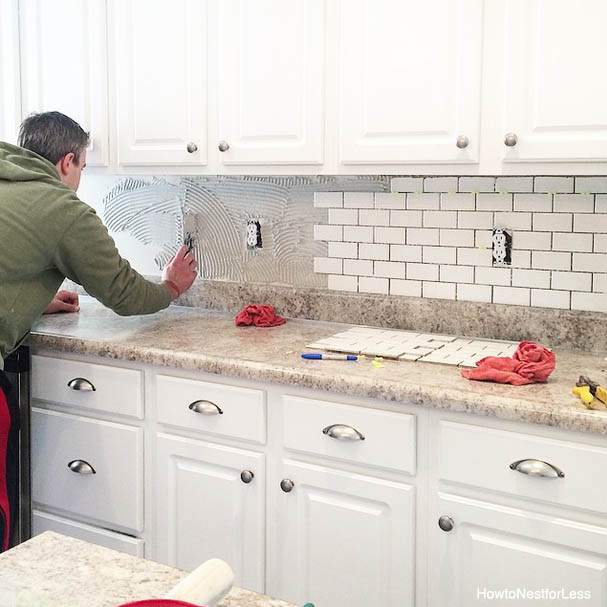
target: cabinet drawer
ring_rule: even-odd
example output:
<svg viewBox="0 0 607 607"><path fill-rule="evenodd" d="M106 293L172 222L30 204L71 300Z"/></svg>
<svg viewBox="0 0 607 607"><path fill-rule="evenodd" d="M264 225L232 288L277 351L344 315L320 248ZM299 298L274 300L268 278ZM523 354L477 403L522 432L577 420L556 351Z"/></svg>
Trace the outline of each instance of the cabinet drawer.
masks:
<svg viewBox="0 0 607 607"><path fill-rule="evenodd" d="M32 500L37 504L67 512L83 518L90 518L112 528L123 528L138 531L143 529L143 430L114 423L81 418L66 414L33 408L32 416ZM95 470L94 474L82 463L80 472L72 470L67 464L79 460L86 462ZM73 468L79 469L77 464L72 464Z"/></svg>
<svg viewBox="0 0 607 607"><path fill-rule="evenodd" d="M442 480L466 484L522 497L600 512L607 513L607 484L597 480L604 478L607 467L607 448L598 447L514 432L447 421L440 421L440 452L439 473ZM511 464L525 459L535 459L548 463L562 471L563 477L532 476L511 468ZM544 474L552 472L552 469L540 463Z"/></svg>
<svg viewBox="0 0 607 607"><path fill-rule="evenodd" d="M284 432L286 448L352 462L399 470L415 474L416 459L415 430L415 416L408 414L392 413L313 399L290 396L284 396ZM339 426L330 430L330 426ZM343 432L345 436L337 438ZM359 434L365 437L360 440Z"/></svg>
<svg viewBox="0 0 607 607"><path fill-rule="evenodd" d="M266 440L266 412L265 391L222 384L157 375L157 399L158 421L161 423L215 435L237 438L263 444Z"/></svg>
<svg viewBox="0 0 607 607"><path fill-rule="evenodd" d="M144 554L144 544L143 540L110 531L59 517L40 511L32 511L32 537L47 531L51 531L92 543L142 558Z"/></svg>
<svg viewBox="0 0 607 607"><path fill-rule="evenodd" d="M86 410L116 413L143 419L142 375L140 371L84 362L34 355L32 359L32 398L75 406ZM71 388L69 384L75 379L82 379L87 381L73 383Z"/></svg>

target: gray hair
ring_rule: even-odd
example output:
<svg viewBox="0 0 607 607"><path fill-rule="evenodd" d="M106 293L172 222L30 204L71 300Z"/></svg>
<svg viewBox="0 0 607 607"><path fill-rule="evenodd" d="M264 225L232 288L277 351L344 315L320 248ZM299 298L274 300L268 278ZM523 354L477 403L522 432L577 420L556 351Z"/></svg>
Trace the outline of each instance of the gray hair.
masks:
<svg viewBox="0 0 607 607"><path fill-rule="evenodd" d="M89 134L83 130L79 124L67 116L59 112L54 111L28 115L21 125L19 133L18 145L34 152L51 162L55 164L69 153L73 153L75 163L79 164L81 154L88 145L89 141Z"/></svg>

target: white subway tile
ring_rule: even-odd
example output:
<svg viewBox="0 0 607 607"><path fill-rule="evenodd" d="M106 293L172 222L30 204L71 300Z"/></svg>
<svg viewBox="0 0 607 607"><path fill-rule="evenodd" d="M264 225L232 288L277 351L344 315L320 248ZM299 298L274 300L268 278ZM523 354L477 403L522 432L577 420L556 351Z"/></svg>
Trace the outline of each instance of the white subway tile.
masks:
<svg viewBox="0 0 607 607"><path fill-rule="evenodd" d="M576 271L601 272L607 272L607 254L591 253L573 253L573 270Z"/></svg>
<svg viewBox="0 0 607 607"><path fill-rule="evenodd" d="M457 211L423 211L423 225L427 228L457 228Z"/></svg>
<svg viewBox="0 0 607 607"><path fill-rule="evenodd" d="M494 286L493 289L493 303L505 304L529 306L530 304L530 289L525 288Z"/></svg>
<svg viewBox="0 0 607 607"><path fill-rule="evenodd" d="M575 177L575 193L607 193L607 177Z"/></svg>
<svg viewBox="0 0 607 607"><path fill-rule="evenodd" d="M562 233L556 232L553 235L553 240L552 249L556 251L562 251L593 252L593 234Z"/></svg>
<svg viewBox="0 0 607 607"><path fill-rule="evenodd" d="M370 260L360 260L344 259L343 266L343 274L346 275L373 276L374 272L373 264L374 262Z"/></svg>
<svg viewBox="0 0 607 607"><path fill-rule="evenodd" d="M552 232L515 231L513 234L513 240L512 245L513 249L551 250L552 246Z"/></svg>
<svg viewBox="0 0 607 607"><path fill-rule="evenodd" d="M552 212L553 200L552 194L542 193L521 193L519 194L514 194L514 212L521 212L529 211L533 212Z"/></svg>
<svg viewBox="0 0 607 607"><path fill-rule="evenodd" d="M386 210L366 210L364 209L359 211L359 225L376 226L390 226L390 211Z"/></svg>
<svg viewBox="0 0 607 607"><path fill-rule="evenodd" d="M483 267L477 267L475 271L475 284L482 284L499 285L508 286L511 284L511 268L505 268Z"/></svg>
<svg viewBox="0 0 607 607"><path fill-rule="evenodd" d="M412 263L407 263L406 274L407 279L419 280L438 281L439 275L439 266L437 265Z"/></svg>
<svg viewBox="0 0 607 607"><path fill-rule="evenodd" d="M532 230L532 218L531 213L521 212L495 212L495 227L504 228L508 228L514 230Z"/></svg>
<svg viewBox="0 0 607 607"><path fill-rule="evenodd" d="M459 177L458 192L495 192L495 177Z"/></svg>
<svg viewBox="0 0 607 607"><path fill-rule="evenodd" d="M382 261L374 261L374 275L380 277L403 279L405 278L405 263Z"/></svg>
<svg viewBox="0 0 607 607"><path fill-rule="evenodd" d="M343 240L350 242L374 242L374 228L367 226L343 226Z"/></svg>
<svg viewBox="0 0 607 607"><path fill-rule="evenodd" d="M533 231L546 231L551 232L553 231L572 232L572 215L567 213L533 213Z"/></svg>
<svg viewBox="0 0 607 607"><path fill-rule="evenodd" d="M358 243L334 242L328 242L328 256L331 257L349 258L356 259L358 256Z"/></svg>
<svg viewBox="0 0 607 607"><path fill-rule="evenodd" d="M375 193L375 209L404 209L405 207L406 196L402 193Z"/></svg>
<svg viewBox="0 0 607 607"><path fill-rule="evenodd" d="M422 211L418 210L394 210L390 212L390 226L416 227L422 227Z"/></svg>
<svg viewBox="0 0 607 607"><path fill-rule="evenodd" d="M475 234L473 230L455 229L440 229L439 241L440 245L464 247L470 247L474 246L475 240Z"/></svg>
<svg viewBox="0 0 607 607"><path fill-rule="evenodd" d="M458 214L458 228L463 229L467 228L472 229L489 229L493 228L493 212L474 212L460 211Z"/></svg>
<svg viewBox="0 0 607 607"><path fill-rule="evenodd" d="M519 269L513 269L512 274L512 286L523 287L529 287L539 289L550 289L551 281L551 275L550 271Z"/></svg>
<svg viewBox="0 0 607 607"><path fill-rule="evenodd" d="M606 233L607 233L607 214L601 214L596 213L592 214L574 214L574 232Z"/></svg>
<svg viewBox="0 0 607 607"><path fill-rule="evenodd" d="M492 302L492 291L493 287L483 285L461 284L457 284L457 299L462 301L483 302Z"/></svg>
<svg viewBox="0 0 607 607"><path fill-rule="evenodd" d="M471 193L461 193L457 194L451 193L441 193L440 206L441 210L475 210L475 195Z"/></svg>
<svg viewBox="0 0 607 607"><path fill-rule="evenodd" d="M584 291L592 291L592 281L590 273L567 272L553 271L552 274L551 288L555 290Z"/></svg>
<svg viewBox="0 0 607 607"><path fill-rule="evenodd" d="M402 177L400 178L393 178L391 181L391 192L423 192L423 177Z"/></svg>
<svg viewBox="0 0 607 607"><path fill-rule="evenodd" d="M379 243L394 244L405 244L405 228L391 227L375 227L375 241Z"/></svg>
<svg viewBox="0 0 607 607"><path fill-rule="evenodd" d="M391 279L390 282L390 295L396 295L414 297L421 297L422 291L422 281L405 280Z"/></svg>
<svg viewBox="0 0 607 607"><path fill-rule="evenodd" d="M592 284L593 286L592 291L596 293L607 293L607 273L600 273L602 274L595 273L593 276L593 280Z"/></svg>
<svg viewBox="0 0 607 607"><path fill-rule="evenodd" d="M599 293L584 293L572 292L571 309L576 310L607 312L607 294Z"/></svg>
<svg viewBox="0 0 607 607"><path fill-rule="evenodd" d="M594 210L594 195L574 194L555 194L554 201L554 212L563 213L561 212L579 213L583 213L587 212L592 213Z"/></svg>
<svg viewBox="0 0 607 607"><path fill-rule="evenodd" d="M594 234L594 252L607 252L607 234Z"/></svg>
<svg viewBox="0 0 607 607"><path fill-rule="evenodd" d="M314 207L319 208L341 208L343 205L343 192L314 192Z"/></svg>
<svg viewBox="0 0 607 607"><path fill-rule="evenodd" d="M485 247L492 248L493 244L492 239L492 232L488 230L475 230L475 246L480 248Z"/></svg>
<svg viewBox="0 0 607 607"><path fill-rule="evenodd" d="M323 240L342 241L342 226L330 225L314 225L314 240Z"/></svg>
<svg viewBox="0 0 607 607"><path fill-rule="evenodd" d="M372 192L344 192L344 208L373 209L374 207L375 194Z"/></svg>
<svg viewBox="0 0 607 607"><path fill-rule="evenodd" d="M571 253L567 252L555 252L533 251L532 254L532 267L535 269L560 270L571 270Z"/></svg>
<svg viewBox="0 0 607 607"><path fill-rule="evenodd" d="M355 292L358 290L358 277L354 276L328 275L328 290L348 291Z"/></svg>
<svg viewBox="0 0 607 607"><path fill-rule="evenodd" d="M573 177L536 176L534 182L534 192L559 193L569 193L574 191L574 181Z"/></svg>
<svg viewBox="0 0 607 607"><path fill-rule="evenodd" d="M607 194L596 194L596 200L595 209L590 209L589 213L593 211L597 213L607 213ZM581 209L578 209L577 212L585 212Z"/></svg>
<svg viewBox="0 0 607 607"><path fill-rule="evenodd" d="M454 283L434 282L423 282L423 297L425 298L446 299L455 300L456 296L456 286Z"/></svg>
<svg viewBox="0 0 607 607"><path fill-rule="evenodd" d="M354 225L358 225L358 211L351 209L329 209L329 224Z"/></svg>
<svg viewBox="0 0 607 607"><path fill-rule="evenodd" d="M440 267L440 276L439 280L442 282L469 283L474 283L474 267L470 266L442 265Z"/></svg>
<svg viewBox="0 0 607 607"><path fill-rule="evenodd" d="M531 268L531 252L522 250L513 250L511 256L511 267L516 268Z"/></svg>
<svg viewBox="0 0 607 607"><path fill-rule="evenodd" d="M496 180L496 192L533 192L533 177L498 177Z"/></svg>
<svg viewBox="0 0 607 607"><path fill-rule="evenodd" d="M342 259L338 258L318 257L314 257L314 273L338 274L342 274Z"/></svg>
<svg viewBox="0 0 607 607"><path fill-rule="evenodd" d="M449 264L456 264L456 249L451 247L423 246L423 263Z"/></svg>
<svg viewBox="0 0 607 607"><path fill-rule="evenodd" d="M491 250L485 249L479 249L457 248L457 261L458 265L488 266L492 266L492 254Z"/></svg>
<svg viewBox="0 0 607 607"><path fill-rule="evenodd" d="M389 246L386 244L373 244L361 243L359 246L359 259L384 260L389 260Z"/></svg>
<svg viewBox="0 0 607 607"><path fill-rule="evenodd" d="M387 278L358 277L358 284L359 292L372 293L384 294L388 294L389 282Z"/></svg>
<svg viewBox="0 0 607 607"><path fill-rule="evenodd" d="M567 291L545 290L537 289L531 289L531 306L549 308L570 309L571 299L571 293Z"/></svg>
<svg viewBox="0 0 607 607"><path fill-rule="evenodd" d="M512 211L513 205L513 194L495 193L484 193L477 195L476 208L479 211Z"/></svg>
<svg viewBox="0 0 607 607"><path fill-rule="evenodd" d="M430 245L439 245L439 229L417 228L407 228L407 244Z"/></svg>
<svg viewBox="0 0 607 607"><path fill-rule="evenodd" d="M422 262L422 246L400 245L390 245L390 261Z"/></svg>
<svg viewBox="0 0 607 607"><path fill-rule="evenodd" d="M426 177L424 180L424 192L456 192L458 187L458 177Z"/></svg>
<svg viewBox="0 0 607 607"><path fill-rule="evenodd" d="M440 207L440 194L436 193L408 193L407 196L406 203L407 209L420 210L438 210Z"/></svg>

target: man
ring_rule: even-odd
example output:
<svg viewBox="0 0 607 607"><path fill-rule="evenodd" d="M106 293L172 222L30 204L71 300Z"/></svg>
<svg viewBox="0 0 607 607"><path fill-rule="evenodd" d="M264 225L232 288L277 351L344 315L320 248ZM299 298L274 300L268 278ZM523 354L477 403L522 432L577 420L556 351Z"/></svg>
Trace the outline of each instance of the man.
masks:
<svg viewBox="0 0 607 607"><path fill-rule="evenodd" d="M93 209L76 197L82 171L86 165L86 148L89 142L88 134L73 120L57 111L31 115L21 124L18 147L0 142L0 376L4 359L27 335L36 319L43 313L78 312L77 294L58 290L65 277L83 286L87 292L120 315L150 314L163 309L191 286L196 276L196 263L192 254L183 246L164 268L160 285L147 281L120 256L111 237ZM7 547L10 524L6 482L6 451L10 421L6 400L6 380L0 377L0 551Z"/></svg>

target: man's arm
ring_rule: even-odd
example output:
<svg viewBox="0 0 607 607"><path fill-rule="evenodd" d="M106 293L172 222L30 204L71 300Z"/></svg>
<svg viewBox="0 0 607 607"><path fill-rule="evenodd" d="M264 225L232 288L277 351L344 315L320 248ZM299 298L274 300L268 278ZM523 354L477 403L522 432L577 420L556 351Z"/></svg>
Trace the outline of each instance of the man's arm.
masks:
<svg viewBox="0 0 607 607"><path fill-rule="evenodd" d="M56 294L43 313L44 314L53 314L63 312L79 312L80 308L78 295L76 293L64 290L59 290Z"/></svg>

